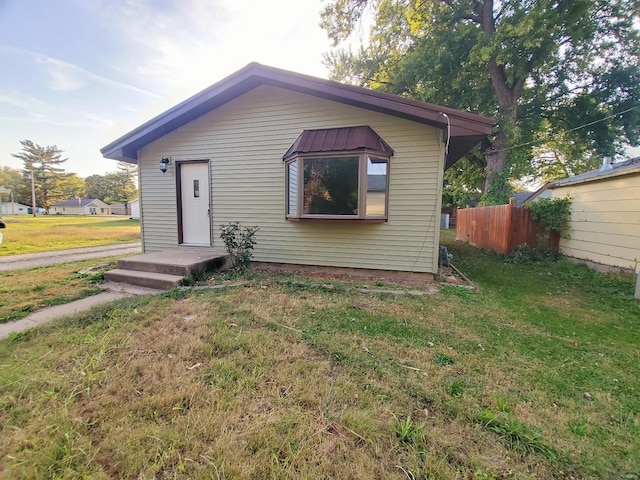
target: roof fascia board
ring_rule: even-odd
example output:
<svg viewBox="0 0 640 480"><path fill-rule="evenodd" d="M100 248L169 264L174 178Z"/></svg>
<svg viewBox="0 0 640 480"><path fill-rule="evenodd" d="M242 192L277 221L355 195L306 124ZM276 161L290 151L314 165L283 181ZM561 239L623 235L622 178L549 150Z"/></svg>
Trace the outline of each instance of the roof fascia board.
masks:
<svg viewBox="0 0 640 480"><path fill-rule="evenodd" d="M444 129L447 124L439 113L445 113L449 118L452 137L463 137L486 136L491 130L494 123L492 119L453 109L390 94L357 87L255 64L249 65L150 120L101 149L102 156L116 160L137 162L139 148L156 140L204 114L263 84L274 86L398 117Z"/></svg>
<svg viewBox="0 0 640 480"><path fill-rule="evenodd" d="M595 182L617 177L640 173L640 166L635 166L632 168L621 169L610 171L605 174L583 179L577 179L572 181L571 178L556 181L548 185L550 189L580 184L587 183Z"/></svg>
<svg viewBox="0 0 640 480"><path fill-rule="evenodd" d="M357 87L330 82L330 84L320 83L319 81L290 79L279 81L268 77L263 79L264 84L292 90L349 105L367 109L444 129L447 125L440 113L448 114L451 124L452 136L488 135L494 124L492 119L488 123L487 118L440 106L416 101L381 92L376 92ZM313 82L319 85L308 85ZM480 122L482 126L474 125ZM397 99L402 98L402 102Z"/></svg>
<svg viewBox="0 0 640 480"><path fill-rule="evenodd" d="M229 85L231 79L227 78L160 114L101 149L103 156L110 158L117 155L137 161L137 152L138 148L159 138L178 128L184 124L216 108L259 85L245 85L250 82L250 78L241 78ZM149 142L145 141L149 138L153 138Z"/></svg>

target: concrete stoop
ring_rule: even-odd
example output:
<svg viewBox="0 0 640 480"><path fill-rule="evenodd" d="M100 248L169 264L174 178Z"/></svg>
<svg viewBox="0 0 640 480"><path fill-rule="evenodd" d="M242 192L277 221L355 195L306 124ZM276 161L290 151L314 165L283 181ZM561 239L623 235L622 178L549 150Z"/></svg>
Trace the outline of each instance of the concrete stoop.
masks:
<svg viewBox="0 0 640 480"><path fill-rule="evenodd" d="M227 268L228 256L226 252L208 252L164 251L130 257L118 260L116 269L104 273L105 280L111 282L129 284L148 288L166 290L178 286L186 278L193 278L194 274L201 272L219 271Z"/></svg>

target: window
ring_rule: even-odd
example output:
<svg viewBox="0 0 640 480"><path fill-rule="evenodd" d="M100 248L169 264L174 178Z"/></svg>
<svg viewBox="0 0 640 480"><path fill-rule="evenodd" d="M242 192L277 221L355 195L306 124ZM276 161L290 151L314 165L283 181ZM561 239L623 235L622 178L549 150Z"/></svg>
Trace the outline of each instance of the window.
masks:
<svg viewBox="0 0 640 480"><path fill-rule="evenodd" d="M336 129L314 130L305 130L284 156L286 181L286 217L291 220L316 219L385 221L387 217L389 169L389 159L394 151L369 127L349 127Z"/></svg>
<svg viewBox="0 0 640 480"><path fill-rule="evenodd" d="M386 219L387 214L388 170L388 159L372 157L364 153L359 155L315 157L298 157L287 162L287 217L292 219L301 218L372 219Z"/></svg>

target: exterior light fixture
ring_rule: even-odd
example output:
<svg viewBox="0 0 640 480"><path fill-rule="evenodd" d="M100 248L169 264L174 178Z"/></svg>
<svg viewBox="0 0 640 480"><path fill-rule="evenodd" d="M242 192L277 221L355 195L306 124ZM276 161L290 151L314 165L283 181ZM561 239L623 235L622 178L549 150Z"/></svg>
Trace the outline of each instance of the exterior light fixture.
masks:
<svg viewBox="0 0 640 480"><path fill-rule="evenodd" d="M170 158L166 157L162 157L159 163L160 171L164 174L165 174L167 170L170 163Z"/></svg>

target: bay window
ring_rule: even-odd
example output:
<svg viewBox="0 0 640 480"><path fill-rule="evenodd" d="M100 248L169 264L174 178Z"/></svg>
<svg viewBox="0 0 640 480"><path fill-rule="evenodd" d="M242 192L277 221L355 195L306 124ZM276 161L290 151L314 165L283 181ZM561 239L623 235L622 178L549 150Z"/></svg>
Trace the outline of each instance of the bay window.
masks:
<svg viewBox="0 0 640 480"><path fill-rule="evenodd" d="M385 221L387 217L389 170L389 159L394 151L369 127L350 127L346 128L318 130L305 130L284 157L286 172L286 218L292 220L314 219L343 220L372 220Z"/></svg>

